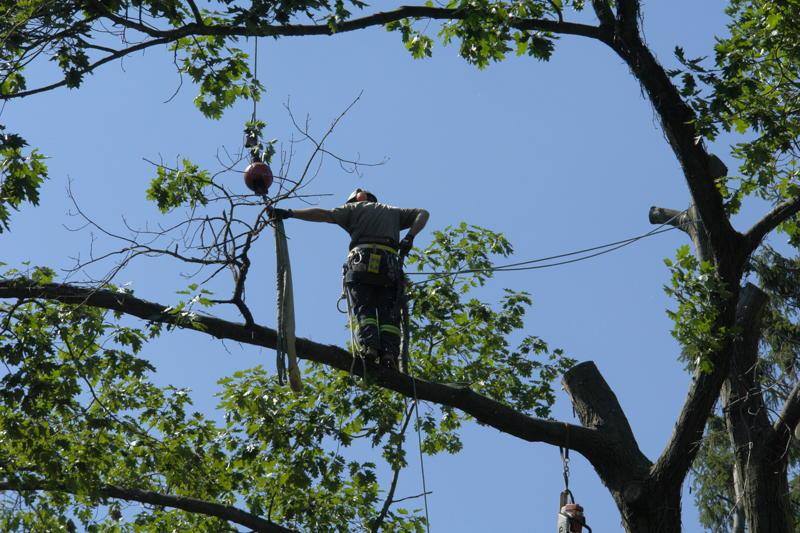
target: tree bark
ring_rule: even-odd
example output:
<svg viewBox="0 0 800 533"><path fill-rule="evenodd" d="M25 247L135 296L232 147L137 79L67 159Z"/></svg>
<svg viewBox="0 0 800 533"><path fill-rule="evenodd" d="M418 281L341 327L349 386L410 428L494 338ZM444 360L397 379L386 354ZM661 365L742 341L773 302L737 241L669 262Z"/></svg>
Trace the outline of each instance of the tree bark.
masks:
<svg viewBox="0 0 800 533"><path fill-rule="evenodd" d="M583 425L602 433L609 446L607 462L592 463L599 476L612 495L621 514L623 528L629 533L678 533L681 529L680 502L680 484L657 483L653 477L653 464L640 450L626 417L615 395L592 361L577 364L564 375L563 384Z"/></svg>
<svg viewBox="0 0 800 533"><path fill-rule="evenodd" d="M737 311L737 324L740 334L735 342L729 375L723 386L721 398L728 432L734 452L736 508L741 507L750 533L772 533L793 531L787 474L787 463L788 455L785 448L779 446L774 437L774 430L770 422L758 377L758 346L761 335L761 314L767 302L766 293L749 283L742 292Z"/></svg>
<svg viewBox="0 0 800 533"><path fill-rule="evenodd" d="M720 396L730 441L734 451L733 478L734 482L733 531L743 532L745 523L750 533L793 532L787 473L786 439L777 439L768 415L761 386L757 379L758 347L761 336L761 314L767 302L767 295L754 285L748 283L741 291L736 310L736 324L739 334L733 342L730 366ZM655 207L650 210L650 223L669 224L680 228L691 237L698 259L708 261L712 252L708 238L694 206L683 212Z"/></svg>

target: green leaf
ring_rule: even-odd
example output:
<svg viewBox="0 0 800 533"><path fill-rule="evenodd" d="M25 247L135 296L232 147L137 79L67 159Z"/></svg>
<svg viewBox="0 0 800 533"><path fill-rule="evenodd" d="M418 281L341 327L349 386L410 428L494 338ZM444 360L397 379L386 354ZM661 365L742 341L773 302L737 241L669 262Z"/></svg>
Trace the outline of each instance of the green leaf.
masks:
<svg viewBox="0 0 800 533"><path fill-rule="evenodd" d="M162 166L157 166L157 177L152 180L146 194L148 199L154 201L162 212L167 212L182 205L187 205L192 208L198 205L204 205L208 202L203 190L211 184L210 174L205 170L200 170L198 166L183 158L180 169L173 169Z"/></svg>

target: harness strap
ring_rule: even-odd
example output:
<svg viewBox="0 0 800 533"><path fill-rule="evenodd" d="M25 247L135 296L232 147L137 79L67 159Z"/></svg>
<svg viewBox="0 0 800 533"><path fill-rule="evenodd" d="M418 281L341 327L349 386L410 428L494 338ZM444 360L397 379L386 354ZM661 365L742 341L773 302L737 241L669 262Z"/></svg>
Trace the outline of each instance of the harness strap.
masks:
<svg viewBox="0 0 800 533"><path fill-rule="evenodd" d="M375 243L365 243L363 244L359 244L352 247L351 246L350 253L359 250L368 249L385 251L396 255L399 253L397 249L387 245Z"/></svg>
<svg viewBox="0 0 800 533"><path fill-rule="evenodd" d="M358 239L351 241L349 247L351 249L363 245L383 245L395 249L395 254L398 246L396 239L389 237L367 236L363 236Z"/></svg>
<svg viewBox="0 0 800 533"><path fill-rule="evenodd" d="M379 330L383 333L389 333L399 337L401 336L401 331L398 327L388 324L381 324Z"/></svg>

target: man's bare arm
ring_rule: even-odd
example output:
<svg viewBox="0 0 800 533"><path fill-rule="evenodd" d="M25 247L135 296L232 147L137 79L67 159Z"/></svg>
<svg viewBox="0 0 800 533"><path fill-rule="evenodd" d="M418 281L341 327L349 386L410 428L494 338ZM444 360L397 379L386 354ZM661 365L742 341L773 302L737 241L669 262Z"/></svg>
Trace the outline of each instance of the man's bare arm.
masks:
<svg viewBox="0 0 800 533"><path fill-rule="evenodd" d="M291 210L291 217L306 221L315 222L335 223L332 212L330 210L318 208L307 208L305 209Z"/></svg>
<svg viewBox="0 0 800 533"><path fill-rule="evenodd" d="M407 234L414 238L425 226L429 218L429 214L427 210L420 209Z"/></svg>

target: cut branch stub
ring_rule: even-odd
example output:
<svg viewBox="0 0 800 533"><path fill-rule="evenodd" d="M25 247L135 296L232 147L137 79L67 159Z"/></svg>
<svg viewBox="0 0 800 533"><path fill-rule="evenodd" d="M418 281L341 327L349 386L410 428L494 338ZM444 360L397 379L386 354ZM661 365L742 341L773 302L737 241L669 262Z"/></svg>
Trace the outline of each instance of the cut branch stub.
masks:
<svg viewBox="0 0 800 533"><path fill-rule="evenodd" d="M563 384L572 401L574 407L579 418L584 426L604 432L618 434L622 440L626 440L635 444L635 438L616 396L610 388L593 361L586 361L575 366L566 372L563 378Z"/></svg>
<svg viewBox="0 0 800 533"><path fill-rule="evenodd" d="M649 221L653 224L669 225L680 229L690 236L694 245L696 256L702 261L712 261L713 257L708 235L702 222L696 207L692 206L686 210L682 211L654 206L649 209Z"/></svg>
<svg viewBox="0 0 800 533"><path fill-rule="evenodd" d="M609 464L600 465L594 464L604 482L612 489L621 489L633 479L643 479L649 470L651 463L640 450L630 426L616 396L592 361L586 361L575 366L565 373L562 383L572 402L576 413L584 426L599 431L605 438L610 449L604 450L604 454L610 459Z"/></svg>

